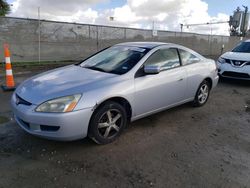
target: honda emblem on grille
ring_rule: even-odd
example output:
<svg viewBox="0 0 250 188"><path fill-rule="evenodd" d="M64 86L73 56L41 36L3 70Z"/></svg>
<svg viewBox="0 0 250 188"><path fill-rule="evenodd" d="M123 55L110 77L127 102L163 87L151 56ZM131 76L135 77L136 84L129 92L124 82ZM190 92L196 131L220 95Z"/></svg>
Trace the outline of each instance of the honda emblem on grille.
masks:
<svg viewBox="0 0 250 188"><path fill-rule="evenodd" d="M235 65L239 65L237 66L241 65L241 62L237 61L235 61Z"/></svg>

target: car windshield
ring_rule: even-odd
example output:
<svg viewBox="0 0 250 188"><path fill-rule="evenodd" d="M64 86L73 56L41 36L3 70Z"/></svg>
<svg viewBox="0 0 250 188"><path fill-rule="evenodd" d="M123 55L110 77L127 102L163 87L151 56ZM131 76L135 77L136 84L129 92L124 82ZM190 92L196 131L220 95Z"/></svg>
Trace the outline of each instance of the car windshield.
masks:
<svg viewBox="0 0 250 188"><path fill-rule="evenodd" d="M232 52L237 52L246 53L250 53L250 42L243 42L241 43L232 50Z"/></svg>
<svg viewBox="0 0 250 188"><path fill-rule="evenodd" d="M113 46L102 51L87 59L80 64L80 66L86 68L100 71L109 73L118 74L120 75L126 73L134 67L138 62L149 50L145 48L138 47L124 46Z"/></svg>

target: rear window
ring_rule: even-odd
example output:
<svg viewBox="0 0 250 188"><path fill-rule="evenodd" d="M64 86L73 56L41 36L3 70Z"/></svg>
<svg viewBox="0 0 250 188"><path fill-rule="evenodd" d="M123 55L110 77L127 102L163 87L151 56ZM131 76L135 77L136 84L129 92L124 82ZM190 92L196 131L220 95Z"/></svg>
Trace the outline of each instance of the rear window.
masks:
<svg viewBox="0 0 250 188"><path fill-rule="evenodd" d="M184 50L180 49L179 50L180 54L183 65L186 65L199 62L200 60L200 58L199 58L193 54Z"/></svg>
<svg viewBox="0 0 250 188"><path fill-rule="evenodd" d="M232 50L232 52L248 53L250 53L250 42L243 42L241 43Z"/></svg>

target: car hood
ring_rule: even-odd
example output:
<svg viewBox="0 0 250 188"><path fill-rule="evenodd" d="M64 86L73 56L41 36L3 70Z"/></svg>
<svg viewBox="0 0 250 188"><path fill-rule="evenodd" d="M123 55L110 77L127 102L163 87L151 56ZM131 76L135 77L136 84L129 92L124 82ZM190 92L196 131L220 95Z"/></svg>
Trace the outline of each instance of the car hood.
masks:
<svg viewBox="0 0 250 188"><path fill-rule="evenodd" d="M88 69L79 66L73 65L60 68L40 74L29 79L24 82L17 88L16 92L20 97L29 102L35 104L39 104L45 101L56 98L69 95L83 93L84 91L92 89L94 87L100 87L104 85L103 83L108 79L119 76L118 75L101 72Z"/></svg>
<svg viewBox="0 0 250 188"><path fill-rule="evenodd" d="M250 61L250 53L246 53L232 52L228 52L224 53L221 57L223 58L235 60L244 61Z"/></svg>

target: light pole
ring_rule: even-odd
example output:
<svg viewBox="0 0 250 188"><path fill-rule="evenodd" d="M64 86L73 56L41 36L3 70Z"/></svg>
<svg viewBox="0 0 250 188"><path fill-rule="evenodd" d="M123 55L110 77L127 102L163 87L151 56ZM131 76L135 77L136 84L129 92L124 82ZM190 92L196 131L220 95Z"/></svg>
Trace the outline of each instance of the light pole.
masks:
<svg viewBox="0 0 250 188"><path fill-rule="evenodd" d="M155 28L155 21L153 19L152 24L152 37L156 37L157 35L157 30Z"/></svg>
<svg viewBox="0 0 250 188"><path fill-rule="evenodd" d="M40 43L41 36L40 21L40 7L38 7L38 61L40 64L40 52L41 48Z"/></svg>

